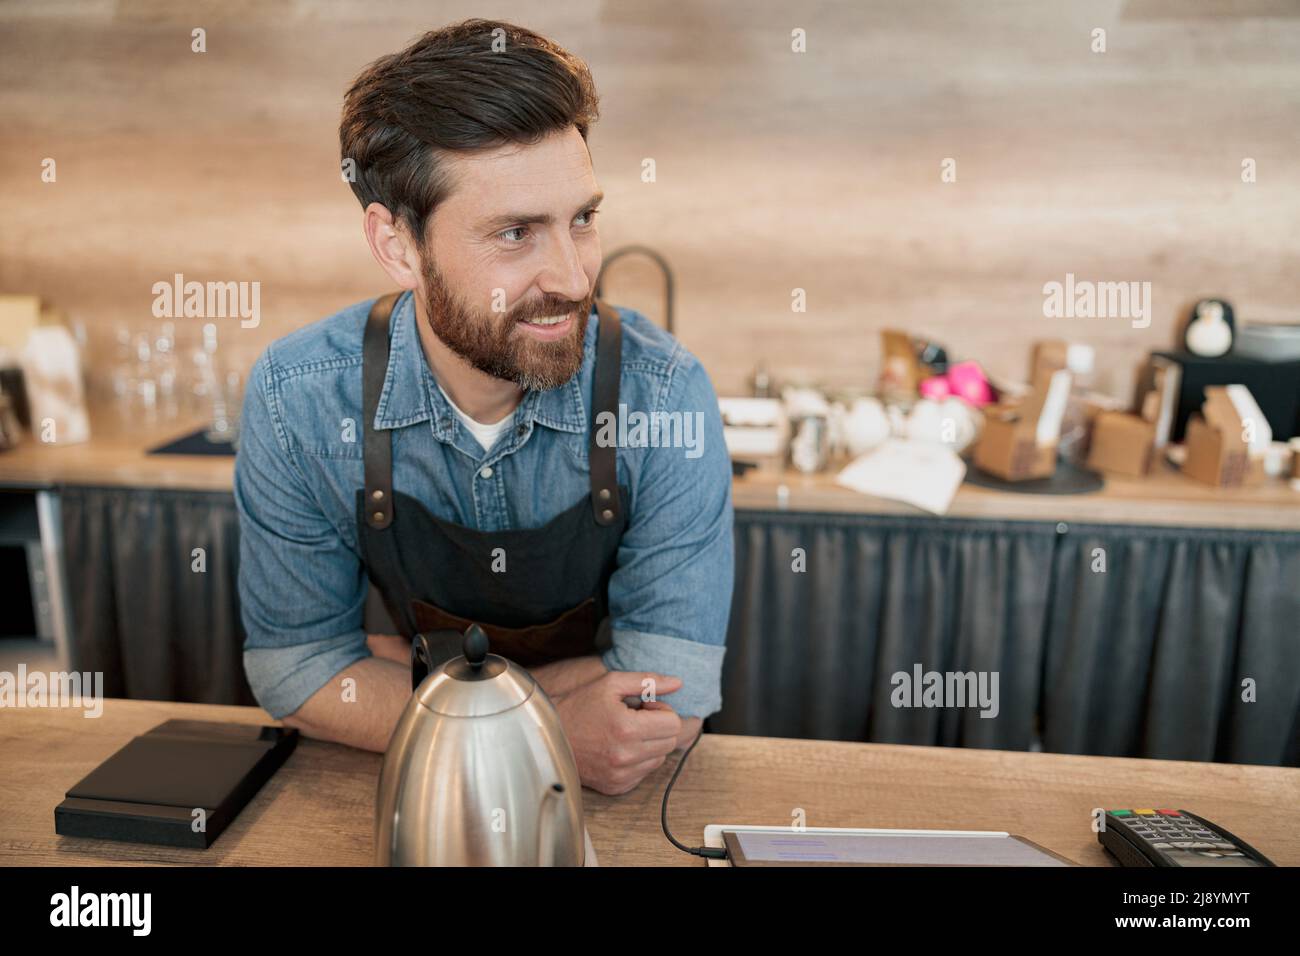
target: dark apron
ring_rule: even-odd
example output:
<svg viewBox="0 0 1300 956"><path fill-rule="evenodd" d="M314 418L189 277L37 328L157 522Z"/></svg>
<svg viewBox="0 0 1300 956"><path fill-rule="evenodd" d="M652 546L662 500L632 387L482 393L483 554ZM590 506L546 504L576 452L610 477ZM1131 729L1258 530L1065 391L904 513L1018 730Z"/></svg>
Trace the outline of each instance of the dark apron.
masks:
<svg viewBox="0 0 1300 956"><path fill-rule="evenodd" d="M617 484L616 447L596 444L597 414L603 410L618 414L622 326L615 310L597 300L599 320L589 438L590 492L545 525L534 529L482 532L432 516L420 501L392 488L392 431L374 429L373 424L389 361L389 320L398 292L379 298L370 311L364 335L363 358L364 488L357 491L357 531L362 562L401 635L424 644L428 635L443 634L428 666L435 666L459 650L450 632L460 634L477 622L489 636L491 651L528 668L571 657L594 654L608 646L607 588L627 519L628 492ZM505 571L493 571L494 560L504 554Z"/></svg>

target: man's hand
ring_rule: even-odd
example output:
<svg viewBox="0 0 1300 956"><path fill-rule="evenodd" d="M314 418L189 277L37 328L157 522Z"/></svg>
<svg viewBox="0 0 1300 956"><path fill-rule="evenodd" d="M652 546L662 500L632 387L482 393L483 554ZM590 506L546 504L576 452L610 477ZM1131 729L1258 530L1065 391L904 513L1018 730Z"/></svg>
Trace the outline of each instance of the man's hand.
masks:
<svg viewBox="0 0 1300 956"><path fill-rule="evenodd" d="M642 672L611 671L596 679L581 685L555 699L555 704L576 759L582 783L602 793L613 795L625 793L634 787L648 774L662 764L669 753L676 748L683 729L682 719L666 705L631 708L623 700L627 697L640 697L645 679L653 681L656 695L673 693L683 685L679 678Z"/></svg>
<svg viewBox="0 0 1300 956"><path fill-rule="evenodd" d="M674 750L684 750L692 744L701 731L703 719L698 717L682 718L682 729L677 739ZM642 709L657 709L673 711L669 705L661 701L656 700L641 703Z"/></svg>

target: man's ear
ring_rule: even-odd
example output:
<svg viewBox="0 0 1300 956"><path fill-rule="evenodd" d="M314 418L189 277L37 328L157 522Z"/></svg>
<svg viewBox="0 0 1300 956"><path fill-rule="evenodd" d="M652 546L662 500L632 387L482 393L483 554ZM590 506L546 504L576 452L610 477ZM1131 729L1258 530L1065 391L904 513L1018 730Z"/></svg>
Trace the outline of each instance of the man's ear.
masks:
<svg viewBox="0 0 1300 956"><path fill-rule="evenodd" d="M373 256L399 289L413 290L418 288L420 279L420 262L418 249L409 231L384 205L373 201L365 208L363 228Z"/></svg>

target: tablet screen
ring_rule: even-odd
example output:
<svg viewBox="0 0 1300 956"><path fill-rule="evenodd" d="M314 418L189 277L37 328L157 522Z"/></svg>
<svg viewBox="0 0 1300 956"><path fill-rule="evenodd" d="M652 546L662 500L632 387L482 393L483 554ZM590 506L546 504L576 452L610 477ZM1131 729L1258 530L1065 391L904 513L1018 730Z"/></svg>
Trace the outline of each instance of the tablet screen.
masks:
<svg viewBox="0 0 1300 956"><path fill-rule="evenodd" d="M1070 864L1025 841L1012 836L917 835L913 834L803 833L792 831L735 831L733 835L747 863L906 865L1039 866L1066 866Z"/></svg>

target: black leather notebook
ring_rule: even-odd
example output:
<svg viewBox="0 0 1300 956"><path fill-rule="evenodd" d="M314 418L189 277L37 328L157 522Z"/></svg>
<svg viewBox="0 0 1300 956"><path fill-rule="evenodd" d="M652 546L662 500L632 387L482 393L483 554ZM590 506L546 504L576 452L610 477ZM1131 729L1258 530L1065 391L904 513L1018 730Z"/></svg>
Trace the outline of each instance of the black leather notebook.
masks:
<svg viewBox="0 0 1300 956"><path fill-rule="evenodd" d="M298 738L297 729L170 719L131 741L65 793L67 798L55 809L55 830L62 835L196 848L208 848L293 751Z"/></svg>

